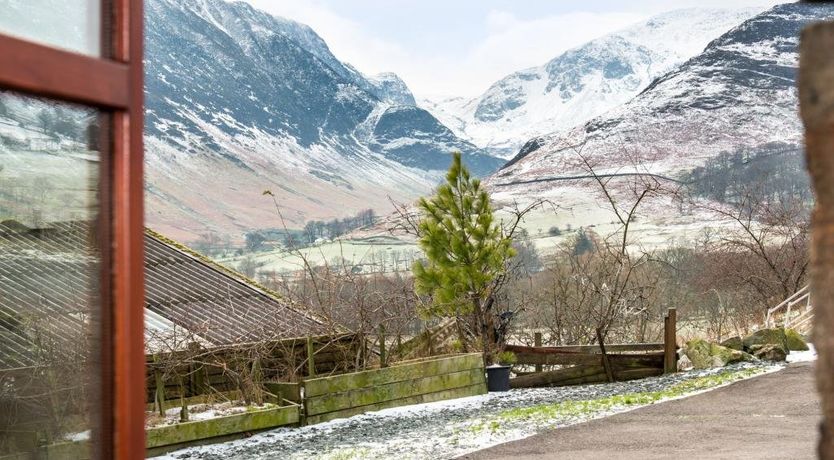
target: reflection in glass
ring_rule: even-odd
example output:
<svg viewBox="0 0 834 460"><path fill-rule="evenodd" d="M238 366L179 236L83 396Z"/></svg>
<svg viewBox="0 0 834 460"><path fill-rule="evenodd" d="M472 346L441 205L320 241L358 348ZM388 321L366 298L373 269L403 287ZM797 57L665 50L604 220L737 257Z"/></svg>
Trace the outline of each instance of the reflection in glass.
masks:
<svg viewBox="0 0 834 460"><path fill-rule="evenodd" d="M101 0L0 0L0 33L14 36L89 55L100 56L101 52Z"/></svg>
<svg viewBox="0 0 834 460"><path fill-rule="evenodd" d="M92 372L98 355L99 261L95 232L98 209L99 152L95 150L100 115L94 110L0 92L0 458L9 453L30 452L66 440L89 439L91 426L89 404L99 400L95 385L98 372ZM77 446L85 450L90 443L80 442Z"/></svg>

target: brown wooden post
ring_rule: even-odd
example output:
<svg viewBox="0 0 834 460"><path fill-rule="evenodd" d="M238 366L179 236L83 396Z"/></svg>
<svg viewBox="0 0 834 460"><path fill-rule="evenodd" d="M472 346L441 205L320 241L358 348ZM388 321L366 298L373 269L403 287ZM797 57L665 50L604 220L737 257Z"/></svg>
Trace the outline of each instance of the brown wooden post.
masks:
<svg viewBox="0 0 834 460"><path fill-rule="evenodd" d="M609 382L614 382L614 378L612 369L605 349L603 336L601 328L596 328L596 334L601 354L602 363L606 374L606 376Z"/></svg>
<svg viewBox="0 0 834 460"><path fill-rule="evenodd" d="M805 142L808 167L815 192L816 202L812 218L810 285L815 309L813 339L818 355L816 364L817 386L821 396L822 410L818 454L821 459L834 459L834 54L834 22L823 22L806 27L801 36L798 81L800 112L805 128Z"/></svg>
<svg viewBox="0 0 834 460"><path fill-rule="evenodd" d="M534 335L534 346L537 347L541 347L542 345L542 336L541 332L535 332ZM543 371L543 367L541 364L537 364L536 366L535 364L535 372L541 372Z"/></svg>
<svg viewBox="0 0 834 460"><path fill-rule="evenodd" d="M380 361L380 367L382 368L387 367L387 359L385 339L385 329L383 324L379 324L379 339Z"/></svg>
<svg viewBox="0 0 834 460"><path fill-rule="evenodd" d="M154 402L156 411L160 416L164 417L165 413L165 409L164 405L165 401L165 384L162 377L162 374L159 369L159 364L161 360L158 354L154 354L153 359L154 363L154 367L153 371L155 388L154 393Z"/></svg>
<svg viewBox="0 0 834 460"><path fill-rule="evenodd" d="M203 366L195 362L195 358L199 354L200 350L199 344L195 342L188 343L189 361L189 395L192 396L203 394L204 390L203 372Z"/></svg>
<svg viewBox="0 0 834 460"><path fill-rule="evenodd" d="M431 332L431 330L427 327L425 331L426 337L427 349L429 356L433 356L434 354L433 339Z"/></svg>
<svg viewBox="0 0 834 460"><path fill-rule="evenodd" d="M307 363L308 373L308 377L314 377L316 374L314 352L314 343L312 337L307 337L306 342Z"/></svg>
<svg viewBox="0 0 834 460"><path fill-rule="evenodd" d="M664 318L664 373L673 373L677 372L677 355L676 332L676 308L669 308Z"/></svg>

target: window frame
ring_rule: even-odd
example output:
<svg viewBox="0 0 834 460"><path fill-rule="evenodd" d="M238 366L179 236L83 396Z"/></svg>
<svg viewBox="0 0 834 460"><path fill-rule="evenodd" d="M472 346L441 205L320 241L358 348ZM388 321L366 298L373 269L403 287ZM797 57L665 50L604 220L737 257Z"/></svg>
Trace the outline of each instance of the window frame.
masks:
<svg viewBox="0 0 834 460"><path fill-rule="evenodd" d="M93 452L97 458L141 459L145 456L144 424L145 372L144 338L143 191L143 0L101 0L101 57L93 57L40 44L0 33L0 89L12 90L21 94L80 104L100 109L109 116L110 129L103 130L100 180L100 208L98 227L101 256L101 293L102 325L100 349L102 402L93 427L99 428Z"/></svg>

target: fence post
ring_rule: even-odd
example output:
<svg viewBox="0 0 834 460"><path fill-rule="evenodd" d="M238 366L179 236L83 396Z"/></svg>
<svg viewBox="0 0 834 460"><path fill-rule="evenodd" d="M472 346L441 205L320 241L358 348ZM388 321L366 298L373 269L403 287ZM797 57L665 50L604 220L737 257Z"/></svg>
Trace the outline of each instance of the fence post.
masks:
<svg viewBox="0 0 834 460"><path fill-rule="evenodd" d="M191 342L188 344L189 358L189 384L190 396L197 396L206 392L204 374L204 365L195 363L195 358L200 351L200 345L195 342Z"/></svg>
<svg viewBox="0 0 834 460"><path fill-rule="evenodd" d="M675 373L677 370L677 355L676 332L676 308L669 308L664 318L664 373Z"/></svg>
<svg viewBox="0 0 834 460"><path fill-rule="evenodd" d="M314 345L312 337L307 337L306 342L307 357L308 373L308 377L313 377L316 375L314 353Z"/></svg>
<svg viewBox="0 0 834 460"><path fill-rule="evenodd" d="M535 332L534 335L534 346L537 347L541 347L542 345L542 336L541 332ZM535 367L535 372L542 372L544 367L540 364L536 364Z"/></svg>
<svg viewBox="0 0 834 460"><path fill-rule="evenodd" d="M155 353L153 356L154 367L153 371L155 388L154 393L154 398L155 408L160 416L165 416L165 384L159 369L159 364L161 360L159 354Z"/></svg>
<svg viewBox="0 0 834 460"><path fill-rule="evenodd" d="M385 329L383 324L380 324L378 328L379 330L379 339L380 361L380 367L382 368L387 367L387 360L385 338Z"/></svg>

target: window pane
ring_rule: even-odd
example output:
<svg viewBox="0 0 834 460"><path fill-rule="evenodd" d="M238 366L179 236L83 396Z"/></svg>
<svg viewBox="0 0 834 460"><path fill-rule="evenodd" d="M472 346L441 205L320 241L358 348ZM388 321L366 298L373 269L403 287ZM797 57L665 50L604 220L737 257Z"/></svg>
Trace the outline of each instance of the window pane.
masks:
<svg viewBox="0 0 834 460"><path fill-rule="evenodd" d="M101 0L0 0L0 33L16 36L29 40L94 56L100 56L101 28Z"/></svg>
<svg viewBox="0 0 834 460"><path fill-rule="evenodd" d="M96 150L101 115L95 110L0 92L0 455L31 451L41 445L51 445L67 440L86 440L90 435L92 420L89 404L100 399L97 387L100 301L100 260L95 231L98 212L99 164L100 153ZM82 454L63 452L58 457L75 458ZM77 448L88 449L89 442L79 442Z"/></svg>

